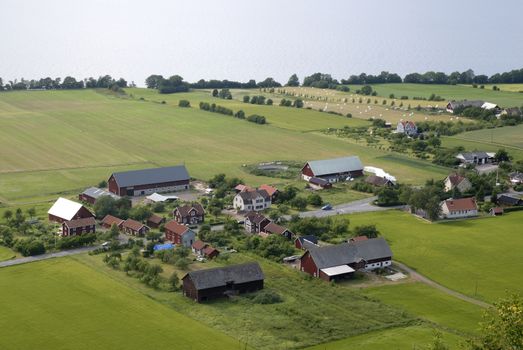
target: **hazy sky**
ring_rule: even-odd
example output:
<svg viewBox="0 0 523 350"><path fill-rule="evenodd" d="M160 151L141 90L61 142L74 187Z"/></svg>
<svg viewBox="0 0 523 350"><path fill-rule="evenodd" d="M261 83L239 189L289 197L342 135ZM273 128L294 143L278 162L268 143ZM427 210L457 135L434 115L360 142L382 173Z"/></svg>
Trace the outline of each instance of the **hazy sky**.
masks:
<svg viewBox="0 0 523 350"><path fill-rule="evenodd" d="M447 72L472 68L478 73L490 74L523 67L523 0L476 1L444 0L371 0L219 1L130 0L126 1L94 0L0 0L0 77L6 79L74 76L78 78L107 74L132 80L141 86L146 76L155 73L167 76L180 73L187 81L214 78L246 81L250 78L260 80L270 75L284 83L292 72L302 77L317 71L331 73L336 79L363 72L376 74L383 70L404 74L415 71L439 70Z"/></svg>

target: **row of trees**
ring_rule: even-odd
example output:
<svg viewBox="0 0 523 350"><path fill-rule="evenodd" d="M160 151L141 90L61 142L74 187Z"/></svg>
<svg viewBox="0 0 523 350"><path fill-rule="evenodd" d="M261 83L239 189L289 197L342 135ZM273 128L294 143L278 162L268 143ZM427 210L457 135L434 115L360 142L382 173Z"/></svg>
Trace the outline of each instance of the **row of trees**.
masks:
<svg viewBox="0 0 523 350"><path fill-rule="evenodd" d="M109 75L105 75L97 78L90 77L82 80L78 80L74 77L68 76L63 79L59 78L52 78L48 77L35 80L27 80L22 78L19 82L17 79L5 83L0 77L0 91L2 91L36 89L51 90L65 90L91 88L123 88L128 87L128 83L125 79L121 78L117 80ZM129 86L136 86L132 82Z"/></svg>

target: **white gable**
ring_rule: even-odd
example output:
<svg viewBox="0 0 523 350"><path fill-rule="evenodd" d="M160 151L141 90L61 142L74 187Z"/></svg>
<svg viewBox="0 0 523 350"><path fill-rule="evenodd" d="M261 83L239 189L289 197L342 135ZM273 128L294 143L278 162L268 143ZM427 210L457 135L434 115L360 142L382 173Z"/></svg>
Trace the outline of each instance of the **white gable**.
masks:
<svg viewBox="0 0 523 350"><path fill-rule="evenodd" d="M71 220L78 212L82 208L82 204L60 197L53 205L49 210L48 214L58 217L65 220Z"/></svg>

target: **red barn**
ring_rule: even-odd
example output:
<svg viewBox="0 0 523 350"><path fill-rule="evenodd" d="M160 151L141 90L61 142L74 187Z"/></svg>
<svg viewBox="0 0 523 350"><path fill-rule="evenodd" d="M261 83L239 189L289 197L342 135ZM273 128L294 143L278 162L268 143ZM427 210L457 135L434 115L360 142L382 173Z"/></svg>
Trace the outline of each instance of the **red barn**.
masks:
<svg viewBox="0 0 523 350"><path fill-rule="evenodd" d="M86 218L78 219L62 222L62 236L67 236L80 235L84 233L95 233L96 221L94 217L90 217Z"/></svg>
<svg viewBox="0 0 523 350"><path fill-rule="evenodd" d="M147 225L152 228L158 228L161 224L165 223L166 219L165 218L155 214L152 214L147 220Z"/></svg>
<svg viewBox="0 0 523 350"><path fill-rule="evenodd" d="M81 204L64 198L60 197L53 205L48 212L48 220L51 221L61 223L72 220L77 219L93 217L95 216L85 207Z"/></svg>
<svg viewBox="0 0 523 350"><path fill-rule="evenodd" d="M130 234L137 236L142 236L146 234L150 229L145 225L140 222L137 221L132 219L126 219L122 224L122 228L125 233Z"/></svg>
<svg viewBox="0 0 523 350"><path fill-rule="evenodd" d="M182 245L190 248L196 240L196 234L188 227L184 225L180 224L173 220L166 223L164 230L165 230L165 239L177 245Z"/></svg>
<svg viewBox="0 0 523 350"><path fill-rule="evenodd" d="M153 193L171 192L189 189L190 181L190 177L184 165L167 167L147 169L130 171L113 173L108 180L109 191L120 196L134 196L149 195Z"/></svg>

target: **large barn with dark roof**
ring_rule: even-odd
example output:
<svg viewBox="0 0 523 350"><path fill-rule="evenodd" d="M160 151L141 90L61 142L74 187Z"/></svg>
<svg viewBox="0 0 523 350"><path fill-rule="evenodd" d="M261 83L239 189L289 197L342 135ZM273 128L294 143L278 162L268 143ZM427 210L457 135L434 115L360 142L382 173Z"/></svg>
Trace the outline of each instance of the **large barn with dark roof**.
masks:
<svg viewBox="0 0 523 350"><path fill-rule="evenodd" d="M349 157L345 157L332 159L309 161L306 163L302 169L302 178L306 181L310 181L311 178L319 178L331 182L345 181L348 178L363 176L363 166L358 156L351 156Z"/></svg>
<svg viewBox="0 0 523 350"><path fill-rule="evenodd" d="M146 169L113 173L108 180L109 191L120 196L135 196L148 195L153 193L172 192L189 189L190 177L186 168L184 165L176 165L178 166Z"/></svg>
<svg viewBox="0 0 523 350"><path fill-rule="evenodd" d="M182 279L183 283L183 294L188 297L198 302L224 297L230 295L235 295L243 293L254 292L263 289L264 285L264 275L259 264L255 262L241 264L188 272Z"/></svg>

